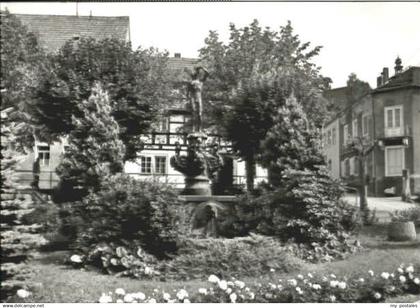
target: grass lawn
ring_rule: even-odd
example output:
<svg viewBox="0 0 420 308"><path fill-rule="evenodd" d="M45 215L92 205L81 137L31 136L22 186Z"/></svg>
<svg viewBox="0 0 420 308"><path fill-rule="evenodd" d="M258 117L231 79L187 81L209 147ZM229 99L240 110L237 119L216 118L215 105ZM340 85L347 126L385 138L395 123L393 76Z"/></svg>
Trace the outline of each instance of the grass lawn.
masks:
<svg viewBox="0 0 420 308"><path fill-rule="evenodd" d="M169 291L183 287L188 291L196 291L200 286L206 287L208 282L199 280L162 282L158 281L141 281L128 278L118 278L93 271L71 269L61 264L66 252L54 252L41 255L38 259L31 261L30 265L35 271L31 278L32 283L39 284L30 300L34 302L97 302L102 292L114 291L119 286L130 292L141 291L149 295L155 287ZM294 276L300 273L305 274L309 272L316 273L321 275L333 273L337 275L351 276L361 274L365 275L370 268L377 273L384 271L392 272L402 263L408 264L412 263L416 268L420 267L420 232L417 240L413 242L390 242L386 240L386 225L378 225L365 228L358 237L365 248L367 249L344 260L321 264L307 264L299 271L287 274L269 273L263 277L254 278L237 277L251 284L268 277L279 279ZM414 302L420 299L415 296L408 295L389 300L389 302Z"/></svg>

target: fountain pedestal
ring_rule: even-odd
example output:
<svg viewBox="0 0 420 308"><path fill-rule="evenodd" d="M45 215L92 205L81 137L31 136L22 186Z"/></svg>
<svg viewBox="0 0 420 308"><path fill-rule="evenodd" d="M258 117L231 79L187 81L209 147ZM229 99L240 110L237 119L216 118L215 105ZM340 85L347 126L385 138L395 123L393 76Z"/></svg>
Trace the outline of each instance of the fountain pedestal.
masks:
<svg viewBox="0 0 420 308"><path fill-rule="evenodd" d="M196 132L188 135L187 155L180 155L180 148L177 146L175 156L171 157L170 163L174 169L184 174L185 178L185 187L178 199L184 204L179 211L180 223L184 228L185 235L190 236L198 235L200 237L215 237L219 236L220 226L221 219L226 217L231 204L236 200L236 196L229 196L211 195L210 180L216 180L216 174L222 168L223 160L217 151L217 147L213 146L210 151L204 149L204 143L207 138L206 134L200 132Z"/></svg>

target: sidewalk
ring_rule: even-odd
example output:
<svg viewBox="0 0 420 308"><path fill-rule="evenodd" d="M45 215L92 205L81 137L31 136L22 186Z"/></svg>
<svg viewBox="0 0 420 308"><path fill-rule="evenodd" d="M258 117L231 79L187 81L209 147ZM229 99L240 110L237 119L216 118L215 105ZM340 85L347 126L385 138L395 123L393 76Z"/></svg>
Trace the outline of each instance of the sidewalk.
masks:
<svg viewBox="0 0 420 308"><path fill-rule="evenodd" d="M403 202L400 197L368 197L368 208L371 210L376 210L376 217L382 222L389 222L390 218L389 213L393 212L397 210L405 210L415 206L419 206L418 204L412 203ZM359 206L359 197L355 194L347 194L342 198L351 204L355 206Z"/></svg>
<svg viewBox="0 0 420 308"><path fill-rule="evenodd" d="M368 208L371 210L376 209L377 211L381 211L392 212L396 210L404 210L417 205L412 203L403 202L400 197L368 197ZM359 197L355 194L346 194L343 199L354 205L359 206Z"/></svg>

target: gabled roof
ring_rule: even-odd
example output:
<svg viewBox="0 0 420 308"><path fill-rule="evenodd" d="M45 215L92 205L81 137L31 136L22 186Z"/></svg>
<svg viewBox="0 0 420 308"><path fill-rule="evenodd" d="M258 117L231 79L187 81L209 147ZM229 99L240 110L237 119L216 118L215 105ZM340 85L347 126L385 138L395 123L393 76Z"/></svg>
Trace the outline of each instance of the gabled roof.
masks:
<svg viewBox="0 0 420 308"><path fill-rule="evenodd" d="M376 93L395 90L403 88L412 87L420 87L420 67L411 67L406 70L390 78L388 82L372 91L372 93Z"/></svg>
<svg viewBox="0 0 420 308"><path fill-rule="evenodd" d="M48 52L54 52L64 45L65 42L71 39L86 37L92 37L96 39L115 38L125 41L129 41L129 16L112 17L98 16L81 16L59 15L41 15L19 14L15 14L28 29L38 35L41 44Z"/></svg>

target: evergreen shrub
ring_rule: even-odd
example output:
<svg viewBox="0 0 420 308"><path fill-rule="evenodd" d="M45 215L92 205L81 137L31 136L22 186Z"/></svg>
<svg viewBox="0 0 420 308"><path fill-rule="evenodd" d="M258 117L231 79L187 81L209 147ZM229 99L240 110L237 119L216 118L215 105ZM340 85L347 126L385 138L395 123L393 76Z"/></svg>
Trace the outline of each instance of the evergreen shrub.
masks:
<svg viewBox="0 0 420 308"><path fill-rule="evenodd" d="M76 235L74 247L81 250L86 254L96 245L101 243L123 245L128 242L139 242L144 250L158 257L162 258L176 250L176 242L177 234L175 226L176 219L175 210L179 203L176 190L167 185L151 181L141 181L124 174L112 176L104 182L100 191L92 192L81 201L65 205L61 215L66 224L62 227Z"/></svg>

